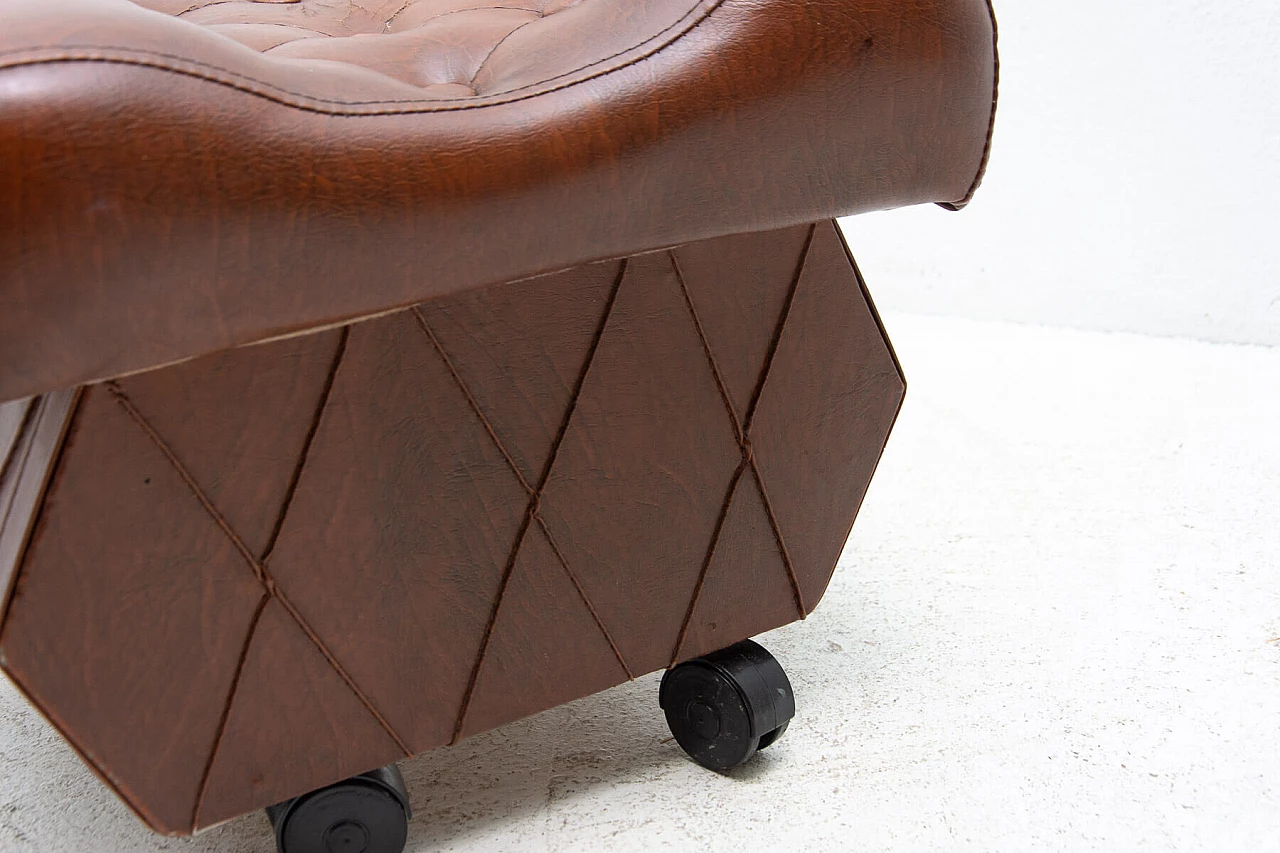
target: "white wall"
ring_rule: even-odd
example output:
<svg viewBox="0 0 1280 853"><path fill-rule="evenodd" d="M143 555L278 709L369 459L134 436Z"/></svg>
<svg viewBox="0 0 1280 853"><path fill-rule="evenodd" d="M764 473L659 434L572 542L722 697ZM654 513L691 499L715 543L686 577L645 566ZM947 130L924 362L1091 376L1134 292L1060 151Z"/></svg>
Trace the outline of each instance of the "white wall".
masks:
<svg viewBox="0 0 1280 853"><path fill-rule="evenodd" d="M957 215L931 207L855 216L840 223L881 308L1229 341L1280 345L1280 0L1075 0L996 0L1002 60L1001 102L989 175L972 206Z"/></svg>

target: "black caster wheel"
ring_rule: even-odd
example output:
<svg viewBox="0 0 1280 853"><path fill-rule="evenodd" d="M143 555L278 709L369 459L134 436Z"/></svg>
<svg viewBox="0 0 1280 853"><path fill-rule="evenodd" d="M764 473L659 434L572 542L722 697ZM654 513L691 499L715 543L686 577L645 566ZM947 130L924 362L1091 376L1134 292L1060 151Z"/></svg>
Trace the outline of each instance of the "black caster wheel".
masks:
<svg viewBox="0 0 1280 853"><path fill-rule="evenodd" d="M408 821L411 814L403 778L396 765L389 765L265 809L274 829L279 853L402 853L407 837Z"/></svg>
<svg viewBox="0 0 1280 853"><path fill-rule="evenodd" d="M785 731L795 711L793 690L781 666L773 656L756 642L745 640L727 648L681 664L665 673L661 683L659 700L674 738L690 757L703 766L716 771L725 771L743 764L758 751L774 743Z"/></svg>

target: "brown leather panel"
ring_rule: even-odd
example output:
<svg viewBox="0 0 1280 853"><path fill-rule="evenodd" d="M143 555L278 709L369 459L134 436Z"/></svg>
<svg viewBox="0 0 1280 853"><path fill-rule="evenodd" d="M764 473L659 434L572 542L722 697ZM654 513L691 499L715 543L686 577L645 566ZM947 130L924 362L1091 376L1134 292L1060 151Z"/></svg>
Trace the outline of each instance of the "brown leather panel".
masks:
<svg viewBox="0 0 1280 853"><path fill-rule="evenodd" d="M527 497L412 313L405 312L354 327L269 567L272 575L374 704L415 753L449 742L505 566L525 512Z"/></svg>
<svg viewBox="0 0 1280 853"><path fill-rule="evenodd" d="M824 593L901 404L906 388L833 223L822 223L817 229L756 415L752 438L757 465L797 576L806 608L811 611Z"/></svg>
<svg viewBox="0 0 1280 853"><path fill-rule="evenodd" d="M5 404L0 419L0 508L0 619L8 606L12 587L31 529L44 496L46 486L78 398L77 391L62 391L40 397Z"/></svg>
<svg viewBox="0 0 1280 853"><path fill-rule="evenodd" d="M811 228L805 225L766 235L746 234L682 246L674 251L685 283L724 382L740 419L746 419L783 307L805 251Z"/></svg>
<svg viewBox="0 0 1280 853"><path fill-rule="evenodd" d="M371 769L404 757L392 739L382 730L276 598L266 604L256 626L195 823L199 829Z"/></svg>
<svg viewBox="0 0 1280 853"><path fill-rule="evenodd" d="M629 678L540 528L534 526L526 535L500 609L462 730L465 737L526 716L531 708L551 708L624 682Z"/></svg>
<svg viewBox="0 0 1280 853"><path fill-rule="evenodd" d="M620 271L620 262L606 262L512 285L473 290L424 305L422 312L458 374L528 483L536 484L542 476L548 455Z"/></svg>
<svg viewBox="0 0 1280 853"><path fill-rule="evenodd" d="M340 333L336 330L250 348L244 348L124 380L119 384L184 465L252 553L260 557L266 549L289 488L302 447L317 414L317 405L333 364Z"/></svg>
<svg viewBox="0 0 1280 853"><path fill-rule="evenodd" d="M39 517L0 648L17 682L113 788L157 829L182 833L396 759L549 707L669 664L682 633L685 659L800 616L792 570L808 604L817 603L903 393L897 367L834 225L823 223L797 263L811 229L788 229L684 247L453 296L334 332L248 348L89 389L42 502L64 417L27 418L17 446L48 434L29 467L36 485L0 533L0 546ZM256 511L283 524L265 566Z"/></svg>
<svg viewBox="0 0 1280 853"><path fill-rule="evenodd" d="M725 488L739 460L732 428L667 252L631 259L542 499L542 511L550 531L633 672L647 673L668 663L722 505Z"/></svg>
<svg viewBox="0 0 1280 853"><path fill-rule="evenodd" d="M163 832L190 832L192 809L248 626L262 591L242 559L156 446L104 388L86 390L39 525L31 539L0 638L5 669L152 827Z"/></svg>
<svg viewBox="0 0 1280 853"><path fill-rule="evenodd" d="M112 0L9 0L0 51L0 360L0 401L391 310L453 292L685 242L902 204L962 199L983 160L992 104L993 36L986 0L934 0L909 4L864 0L724 0L700 4L655 43L637 45L596 66L510 93L480 98L424 98L424 89L347 62L274 58L243 47L219 32ZM502 45L511 74L542 76L537 63L579 50L578 40L559 35L537 56ZM552 29L609 0L585 0L536 22ZM581 40L613 50L614 31L599 27ZM649 23L673 23L671 5L658 3ZM320 36L286 43L281 50L311 50ZM295 4L253 4L263 15ZM351 37L380 42L396 35Z"/></svg>
<svg viewBox="0 0 1280 853"><path fill-rule="evenodd" d="M792 587L757 486L749 474L739 481L678 658L685 660L717 650L799 618Z"/></svg>

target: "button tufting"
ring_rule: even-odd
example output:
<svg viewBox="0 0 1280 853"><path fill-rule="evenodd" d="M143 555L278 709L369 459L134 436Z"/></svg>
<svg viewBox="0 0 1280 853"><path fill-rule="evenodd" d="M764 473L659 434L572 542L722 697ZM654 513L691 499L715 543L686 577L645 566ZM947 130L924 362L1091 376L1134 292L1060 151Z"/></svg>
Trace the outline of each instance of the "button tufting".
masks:
<svg viewBox="0 0 1280 853"><path fill-rule="evenodd" d="M652 39L696 4L696 0L653 0L621 5L611 0L193 0L133 0L139 6L178 17L278 59L338 61L421 87L430 98L468 98L538 84L603 60Z"/></svg>

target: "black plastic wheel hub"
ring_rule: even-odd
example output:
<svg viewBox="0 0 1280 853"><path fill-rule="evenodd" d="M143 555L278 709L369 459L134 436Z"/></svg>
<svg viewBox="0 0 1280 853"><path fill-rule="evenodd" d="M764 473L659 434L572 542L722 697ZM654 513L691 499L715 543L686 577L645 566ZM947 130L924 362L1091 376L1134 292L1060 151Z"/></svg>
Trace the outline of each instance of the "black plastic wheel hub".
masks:
<svg viewBox="0 0 1280 853"><path fill-rule="evenodd" d="M794 698L791 686L780 665L767 651L748 639L725 649L681 664L664 675L660 690L660 703L671 731L682 748L699 764L717 771L729 770L749 760L757 751L770 745L784 732L794 713Z"/></svg>
<svg viewBox="0 0 1280 853"><path fill-rule="evenodd" d="M324 840L328 853L367 853L370 835L368 829L360 821L344 820L330 826L325 832Z"/></svg>
<svg viewBox="0 0 1280 853"><path fill-rule="evenodd" d="M268 815L276 831L277 845L280 853L402 853L407 837L409 810L402 779L394 766L358 776L269 808Z"/></svg>

